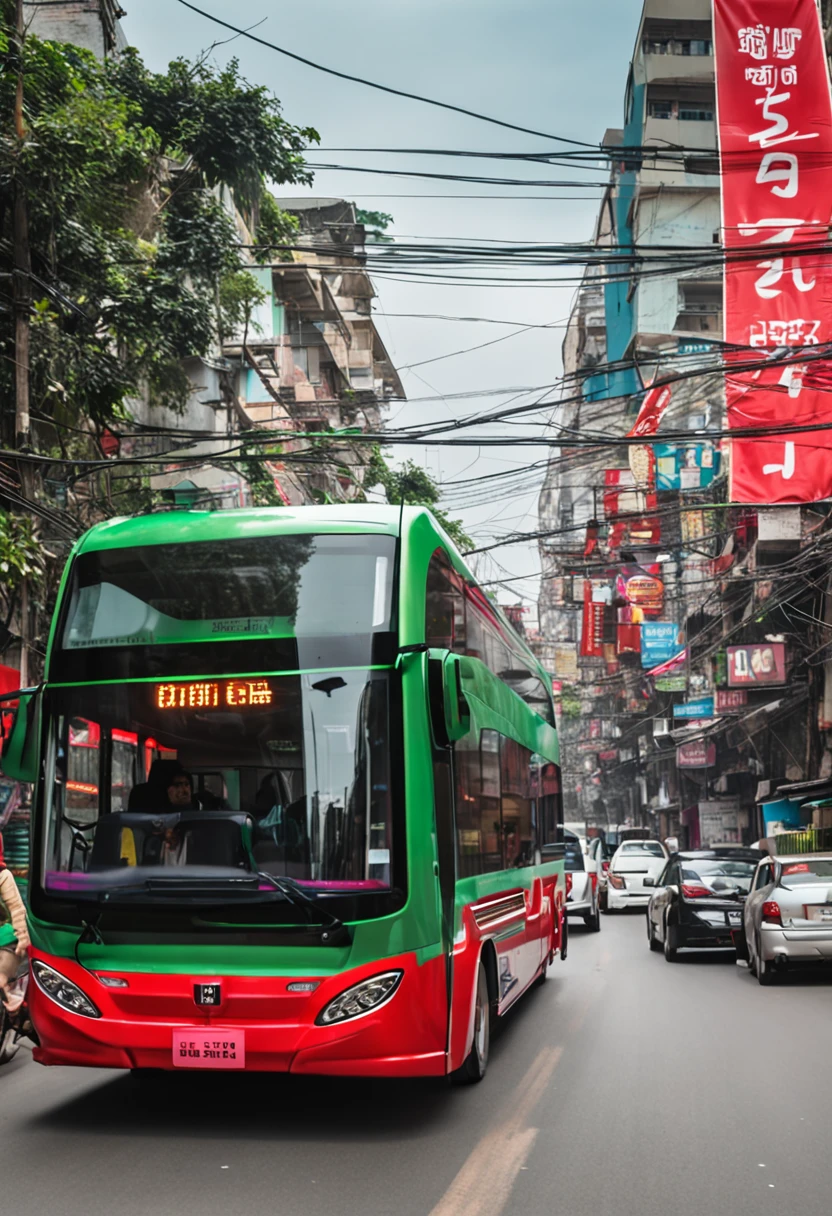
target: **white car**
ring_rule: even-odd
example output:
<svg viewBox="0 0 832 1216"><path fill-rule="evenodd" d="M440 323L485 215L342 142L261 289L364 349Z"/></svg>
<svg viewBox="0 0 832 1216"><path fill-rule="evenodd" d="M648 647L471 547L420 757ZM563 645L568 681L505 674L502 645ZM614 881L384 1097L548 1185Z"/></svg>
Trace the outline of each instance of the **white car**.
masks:
<svg viewBox="0 0 832 1216"><path fill-rule="evenodd" d="M629 907L646 907L654 891L654 885L644 888L644 879L649 876L655 880L663 870L668 857L664 844L655 840L632 840L621 843L608 866L605 911L610 912Z"/></svg>
<svg viewBox="0 0 832 1216"><path fill-rule="evenodd" d="M567 894L565 908L567 916L580 916L590 931L597 932L600 928L600 921L598 899L598 868L594 859L583 852L580 837L565 829L564 833L565 853L565 869Z"/></svg>

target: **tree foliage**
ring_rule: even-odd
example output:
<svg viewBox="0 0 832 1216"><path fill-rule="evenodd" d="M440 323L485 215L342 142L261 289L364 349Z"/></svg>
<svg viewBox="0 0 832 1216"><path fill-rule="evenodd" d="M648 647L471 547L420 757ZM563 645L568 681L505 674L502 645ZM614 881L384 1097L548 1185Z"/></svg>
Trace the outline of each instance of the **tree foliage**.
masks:
<svg viewBox="0 0 832 1216"><path fill-rule="evenodd" d="M379 484L384 489L388 502L392 505L418 505L427 507L433 514L458 548L464 551L473 547L473 540L465 532L461 521L449 518L448 514L438 506L441 494L437 484L426 470L412 461L406 461L398 470L389 467L379 447L375 447L364 478L364 488L371 489Z"/></svg>
<svg viewBox="0 0 832 1216"><path fill-rule="evenodd" d="M130 399L145 393L154 404L183 405L189 388L180 360L205 354L229 320L229 297L240 296L241 247L238 233L220 195L227 190L254 215L267 196L264 181L309 182L302 151L317 132L288 123L268 90L246 83L235 60L222 70L201 61L174 60L165 73L150 73L134 50L103 65L81 48L27 36L23 45L25 136L21 141L7 118L0 134L0 273L11 274L14 194L22 189L27 201L32 262L31 400L35 440L42 447L54 442L54 426L92 427L94 432L129 415ZM11 117L21 56L12 33L14 4L0 0L0 33L8 47L0 59L0 112ZM13 318L10 310L0 308L0 398L13 402ZM275 208L266 200L265 213L273 227Z"/></svg>
<svg viewBox="0 0 832 1216"><path fill-rule="evenodd" d="M44 555L42 546L38 540L32 520L0 510L0 605L6 627L10 623L23 582L28 579L31 586L36 586L43 576L44 568Z"/></svg>

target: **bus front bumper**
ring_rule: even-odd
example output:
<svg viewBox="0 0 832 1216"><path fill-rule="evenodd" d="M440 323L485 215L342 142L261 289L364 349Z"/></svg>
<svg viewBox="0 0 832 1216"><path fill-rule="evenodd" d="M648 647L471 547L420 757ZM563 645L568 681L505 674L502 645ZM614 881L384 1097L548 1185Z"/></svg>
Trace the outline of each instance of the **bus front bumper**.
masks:
<svg viewBox="0 0 832 1216"><path fill-rule="evenodd" d="M165 1069L187 1071L174 1062L174 1036L181 1031L193 1032L194 1039L223 1041L223 1032L244 1033L245 1070L335 1075L410 1077L443 1075L446 1070L447 1000L444 959L441 955L420 964L412 952L327 976L236 976L165 974L113 970L90 972L73 961L32 950L32 961L41 960L78 988L102 1011L100 1018L79 1015L61 1008L32 977L29 988L31 1016L40 1041L33 1058L44 1065L68 1065L120 1069ZM394 969L403 972L398 988L387 1002L361 1016L327 1026L317 1026L314 1021L331 1000L361 981ZM195 986L206 983L219 985L222 1003L209 1009L195 1006ZM108 987L99 977L126 981L126 987ZM312 990L297 990L304 983Z"/></svg>

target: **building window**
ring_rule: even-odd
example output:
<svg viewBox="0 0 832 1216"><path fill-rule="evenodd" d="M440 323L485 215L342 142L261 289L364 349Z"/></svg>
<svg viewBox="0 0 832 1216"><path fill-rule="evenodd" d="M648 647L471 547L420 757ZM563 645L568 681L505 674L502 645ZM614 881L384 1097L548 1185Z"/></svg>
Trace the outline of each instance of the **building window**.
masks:
<svg viewBox="0 0 832 1216"><path fill-rule="evenodd" d="M681 55L698 56L710 56L713 52L712 42L709 40L687 40L679 43Z"/></svg>
<svg viewBox="0 0 832 1216"><path fill-rule="evenodd" d="M648 102L648 115L653 118L660 119L670 119L674 117L674 102L666 99L653 99Z"/></svg>
<svg viewBox="0 0 832 1216"><path fill-rule="evenodd" d="M713 109L697 109L686 106L680 106L678 115L680 120L687 121L708 122L713 121L714 117Z"/></svg>

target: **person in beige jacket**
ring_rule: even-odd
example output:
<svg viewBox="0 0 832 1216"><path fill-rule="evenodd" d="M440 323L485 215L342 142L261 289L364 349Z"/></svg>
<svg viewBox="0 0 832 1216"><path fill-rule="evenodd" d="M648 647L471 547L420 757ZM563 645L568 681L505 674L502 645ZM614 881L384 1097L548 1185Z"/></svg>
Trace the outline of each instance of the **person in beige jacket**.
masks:
<svg viewBox="0 0 832 1216"><path fill-rule="evenodd" d="M27 925L25 907L12 873L3 863L0 855L0 999L8 1006L9 987L17 973L20 960L25 957L30 943Z"/></svg>

